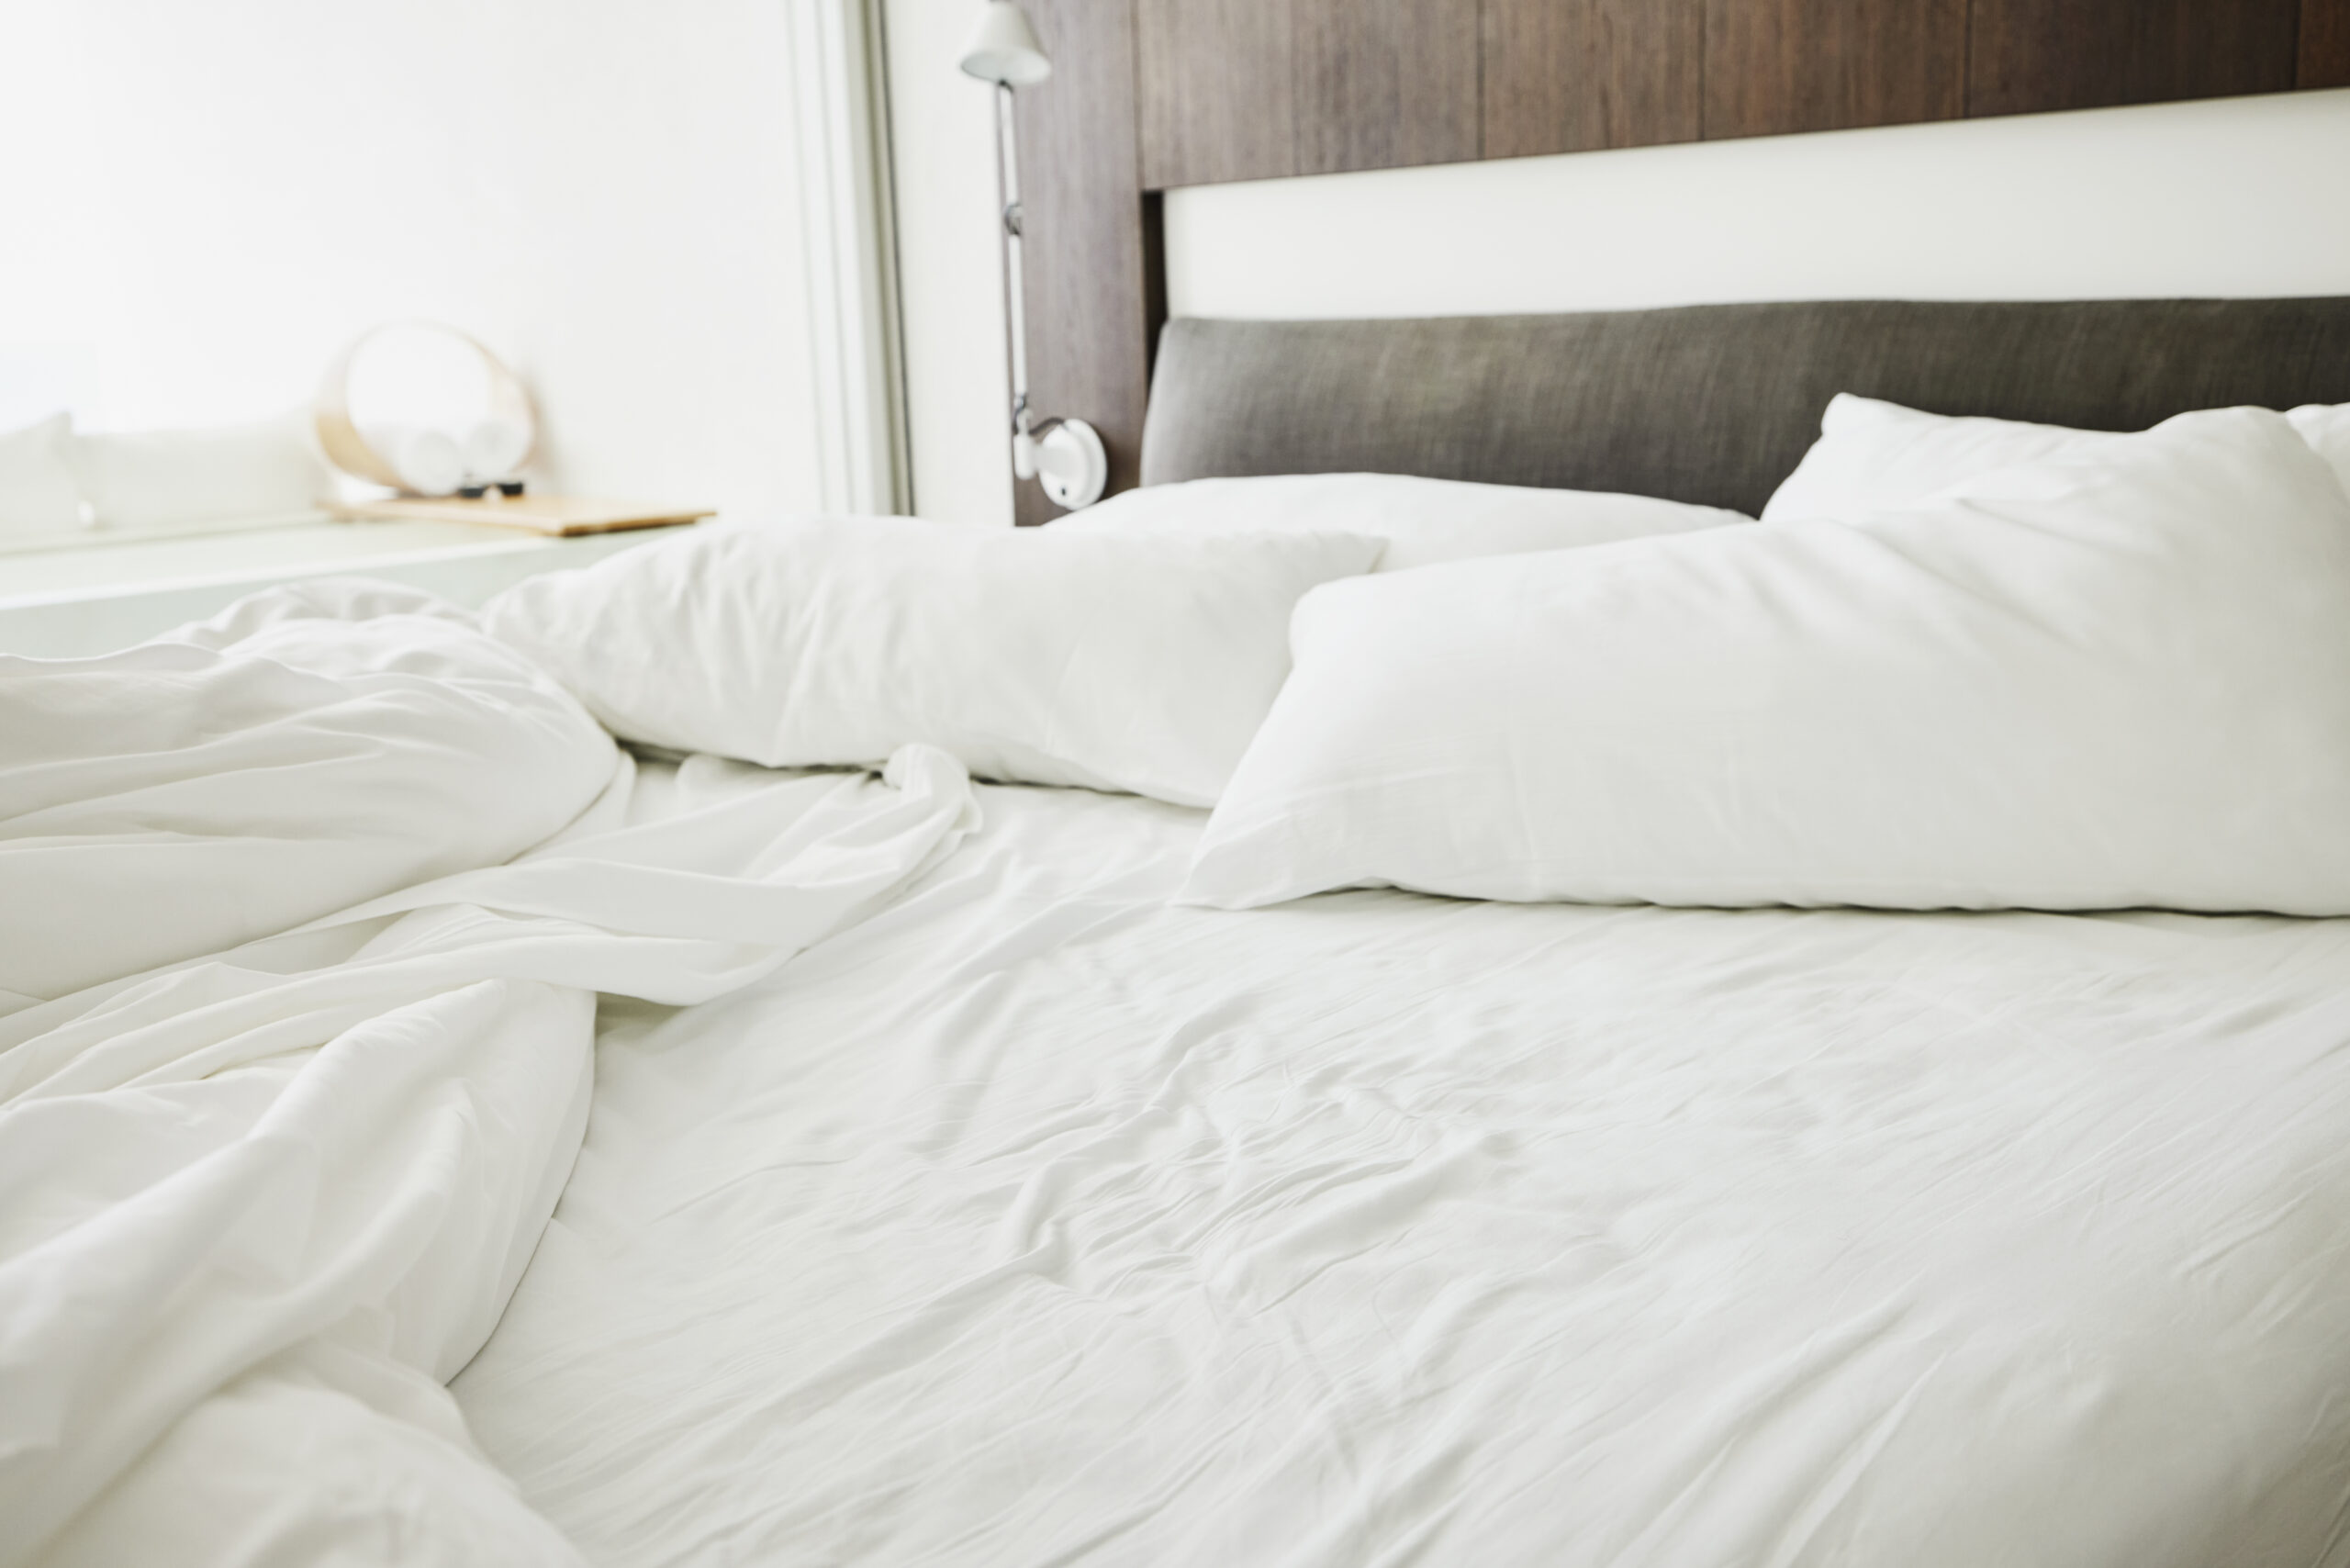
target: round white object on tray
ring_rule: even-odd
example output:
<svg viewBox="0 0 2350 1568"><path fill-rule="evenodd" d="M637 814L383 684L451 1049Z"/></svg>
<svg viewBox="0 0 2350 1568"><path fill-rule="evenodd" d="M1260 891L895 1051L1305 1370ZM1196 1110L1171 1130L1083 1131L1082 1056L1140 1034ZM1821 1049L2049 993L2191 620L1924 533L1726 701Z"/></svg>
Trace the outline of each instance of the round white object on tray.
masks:
<svg viewBox="0 0 2350 1568"><path fill-rule="evenodd" d="M510 421L491 417L475 424L463 440L463 465L467 484L485 484L509 478L518 472L528 454L532 437L526 429Z"/></svg>
<svg viewBox="0 0 2350 1568"><path fill-rule="evenodd" d="M423 497L443 497L453 494L466 482L465 462L456 441L443 431L430 428L369 427L361 431L371 450L386 458L403 490Z"/></svg>

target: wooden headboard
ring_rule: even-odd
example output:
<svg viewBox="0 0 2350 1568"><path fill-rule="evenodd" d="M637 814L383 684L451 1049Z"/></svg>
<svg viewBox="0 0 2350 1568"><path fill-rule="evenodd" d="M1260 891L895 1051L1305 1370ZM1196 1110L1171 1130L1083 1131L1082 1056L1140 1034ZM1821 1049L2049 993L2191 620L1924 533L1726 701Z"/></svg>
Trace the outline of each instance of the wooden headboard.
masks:
<svg viewBox="0 0 2350 1568"><path fill-rule="evenodd" d="M1056 66L1052 79L1017 97L1026 206L1028 349L1035 406L1091 420L1111 451L1113 491L1137 484L1152 356L1166 307L1158 192L1184 185L2350 84L2350 0L1023 0ZM1018 520L1041 522L1055 512L1033 484L1016 492Z"/></svg>

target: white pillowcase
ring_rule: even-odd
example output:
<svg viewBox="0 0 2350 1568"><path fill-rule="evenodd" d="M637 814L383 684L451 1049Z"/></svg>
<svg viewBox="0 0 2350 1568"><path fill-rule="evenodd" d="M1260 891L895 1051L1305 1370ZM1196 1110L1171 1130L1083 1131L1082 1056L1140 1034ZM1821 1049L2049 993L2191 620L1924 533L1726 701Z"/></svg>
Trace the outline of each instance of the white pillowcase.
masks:
<svg viewBox="0 0 2350 1568"><path fill-rule="evenodd" d="M1774 522L1807 517L1851 517L1903 507L1949 487L2013 465L2036 462L2118 439L2121 434L1986 418L1942 416L1851 394L1837 394L1823 413L1820 437L1765 504L1762 519Z"/></svg>
<svg viewBox="0 0 2350 1568"><path fill-rule="evenodd" d="M235 427L80 435L75 443L75 465L98 527L125 532L164 532L228 521L280 517L316 510L331 492L330 476L313 445L307 416L294 415Z"/></svg>
<svg viewBox="0 0 2350 1568"><path fill-rule="evenodd" d="M2305 405L2288 412L2287 419L2313 450L2329 463L2346 493L2350 493L2350 404L2333 405Z"/></svg>
<svg viewBox="0 0 2350 1568"><path fill-rule="evenodd" d="M1987 418L1942 416L1849 394L1838 394L1823 414L1822 435L1762 510L1763 521L1777 521L1804 517L1848 517L1908 506L1946 487L2008 466L2038 461L2121 439L2126 432L2098 431ZM2345 491L2350 491L2350 405L2307 405L2285 416L2308 444L2327 460Z"/></svg>
<svg viewBox="0 0 2350 1568"><path fill-rule="evenodd" d="M2350 498L2280 415L2239 409L2184 415L2157 428L1983 477L1901 513L1774 523L1366 579L1316 590L1294 617L1295 671L1210 823L1183 895L1189 902L1249 907L1336 887L1386 884L1480 898L1695 904L2084 909L2141 906L2350 914Z"/></svg>
<svg viewBox="0 0 2350 1568"><path fill-rule="evenodd" d="M1056 529L1005 531L897 519L821 519L767 527L709 527L575 571L529 578L485 607L488 628L543 664L622 739L780 766L876 764L910 741L941 746L982 778L1131 791L1190 806L1214 802L1287 676L1289 616L1298 598L1319 582L1369 570L1380 545L1360 535L1311 534L1196 538Z"/></svg>
<svg viewBox="0 0 2350 1568"><path fill-rule="evenodd" d="M0 435L0 545L68 538L81 532L81 497L68 455L72 439L70 417L61 413L24 429Z"/></svg>
<svg viewBox="0 0 2350 1568"><path fill-rule="evenodd" d="M1754 521L1737 512L1640 496L1494 485L1379 474L1338 474L1203 479L1134 489L1056 521L1059 529L1130 528L1192 532L1342 532L1371 535L1386 543L1377 569L1391 571L1456 559L1583 546Z"/></svg>

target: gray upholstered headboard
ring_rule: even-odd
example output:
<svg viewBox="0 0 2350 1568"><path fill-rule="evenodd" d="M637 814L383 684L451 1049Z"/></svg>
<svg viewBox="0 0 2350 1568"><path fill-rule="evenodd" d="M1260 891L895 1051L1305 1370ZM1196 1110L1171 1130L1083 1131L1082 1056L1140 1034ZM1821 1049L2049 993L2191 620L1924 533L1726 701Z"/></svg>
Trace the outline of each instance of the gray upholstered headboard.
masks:
<svg viewBox="0 0 2350 1568"><path fill-rule="evenodd" d="M2350 297L2252 300L2132 300L2045 303L1839 302L1735 305L1571 315L1330 321L1169 320L1161 338L1144 436L1143 483L1271 473L1380 471L1529 486L1634 492L1756 512L1816 437L1820 411L1838 390L1881 398L1924 409L2109 430L2136 430L2193 408L2350 402Z"/></svg>

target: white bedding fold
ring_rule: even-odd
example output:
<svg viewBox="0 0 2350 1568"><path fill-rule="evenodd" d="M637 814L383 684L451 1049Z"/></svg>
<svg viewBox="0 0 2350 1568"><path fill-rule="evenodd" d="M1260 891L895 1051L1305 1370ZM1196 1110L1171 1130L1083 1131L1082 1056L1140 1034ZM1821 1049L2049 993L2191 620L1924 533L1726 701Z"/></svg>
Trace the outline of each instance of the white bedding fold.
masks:
<svg viewBox="0 0 2350 1568"><path fill-rule="evenodd" d="M432 877L507 859L565 827L608 785L619 756L610 738L550 678L426 595L360 582L327 581L263 593L168 639L94 659L50 661L0 655L0 1012L219 950Z"/></svg>
<svg viewBox="0 0 2350 1568"><path fill-rule="evenodd" d="M578 795L596 801L574 828L516 864L464 870L212 957L23 1008L0 1021L0 1562L229 1563L289 1560L576 1562L575 1552L480 1460L440 1383L469 1360L498 1320L565 1177L586 1118L595 991L678 1004L708 999L765 974L945 855L977 820L963 770L943 753L910 746L885 776L733 777L730 790L653 830L623 827L634 770L615 753ZM263 873L272 855L230 846Z"/></svg>

